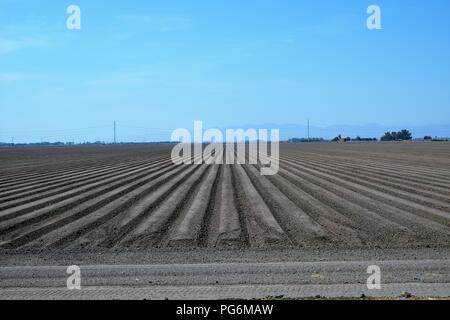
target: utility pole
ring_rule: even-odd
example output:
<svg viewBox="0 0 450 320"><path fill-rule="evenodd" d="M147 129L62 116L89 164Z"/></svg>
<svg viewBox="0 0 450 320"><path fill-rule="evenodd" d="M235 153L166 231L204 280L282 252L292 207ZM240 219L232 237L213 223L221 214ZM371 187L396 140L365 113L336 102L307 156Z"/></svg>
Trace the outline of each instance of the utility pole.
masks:
<svg viewBox="0 0 450 320"><path fill-rule="evenodd" d="M114 120L114 144L116 144L116 123Z"/></svg>
<svg viewBox="0 0 450 320"><path fill-rule="evenodd" d="M310 129L309 118L307 121L307 126L308 138L308 142L310 142Z"/></svg>
<svg viewBox="0 0 450 320"><path fill-rule="evenodd" d="M14 146L14 137L12 137L11 140L12 144L11 142L12 146Z"/></svg>

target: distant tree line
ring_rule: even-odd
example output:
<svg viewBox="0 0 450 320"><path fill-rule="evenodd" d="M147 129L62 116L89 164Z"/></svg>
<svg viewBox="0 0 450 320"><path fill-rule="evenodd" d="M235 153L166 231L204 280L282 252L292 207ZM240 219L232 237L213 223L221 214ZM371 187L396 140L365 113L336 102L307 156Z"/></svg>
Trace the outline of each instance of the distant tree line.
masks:
<svg viewBox="0 0 450 320"><path fill-rule="evenodd" d="M406 129L404 129L402 130L397 132L391 131L393 132L386 132L382 138L381 136L381 141L387 141L406 140L412 140L412 135L410 131Z"/></svg>
<svg viewBox="0 0 450 320"><path fill-rule="evenodd" d="M411 140L413 139L412 134L409 130L403 129L399 131L386 132L380 139L380 141L394 141ZM348 136L344 137L340 134L337 136L330 140L335 142L364 141L378 141L378 138L364 138L359 136L352 138ZM312 142L331 141L321 138L309 138L311 139L303 138L291 138L285 142L291 143L306 142ZM434 139L431 135L426 135L422 140L429 141L449 141L449 138L441 138L435 137Z"/></svg>
<svg viewBox="0 0 450 320"><path fill-rule="evenodd" d="M345 137L343 139L341 135L339 135L331 140L334 142L342 141L346 142L351 141L377 141L377 138L362 138L359 136L355 137L357 138Z"/></svg>
<svg viewBox="0 0 450 320"><path fill-rule="evenodd" d="M0 142L0 147L11 146L42 146L87 145L105 145L114 144L109 142L99 141L93 142L84 142L75 144L74 142L52 142L30 143L19 143L11 144L13 143ZM404 129L397 132L393 131L391 132L387 132L379 139L382 141L389 141L412 140L412 134L408 129ZM378 141L378 138L363 138L359 136L355 138L348 137L344 137L340 134L331 140L331 141L336 142L342 141L346 142L353 141ZM330 141L319 137L315 137L311 138L290 138L284 142L290 143L313 142L319 142ZM177 142L169 141L161 141L159 142L119 142L115 144L171 144L172 144ZM423 140L442 141L447 141L450 139L442 138L443 139L434 138L431 136L424 136Z"/></svg>
<svg viewBox="0 0 450 320"><path fill-rule="evenodd" d="M100 141L97 141L93 142L84 142L80 143L68 142L50 142L28 143L10 143L0 142L0 147L12 147L12 146L16 147L27 146L64 146L85 145L111 145L115 144L119 145L122 144L126 145L131 144L141 145L142 144L174 144L177 142L169 141L146 142L121 142L115 143Z"/></svg>
<svg viewBox="0 0 450 320"><path fill-rule="evenodd" d="M287 142L291 143L308 142L321 142L326 141L322 138L319 138L316 137L312 138L292 138L287 140Z"/></svg>
<svg viewBox="0 0 450 320"><path fill-rule="evenodd" d="M423 139L423 140L428 141L449 141L450 139L448 138L438 138L437 136L433 138L432 136L425 136Z"/></svg>
<svg viewBox="0 0 450 320"><path fill-rule="evenodd" d="M382 141L387 141L406 140L410 140L412 139L412 135L410 131L406 129L397 132L391 131L393 132L387 132L379 139ZM331 140L335 142L342 141L346 142L349 141L377 141L377 138L362 138L359 136L355 137L357 138L345 137L344 138L340 135L339 135Z"/></svg>

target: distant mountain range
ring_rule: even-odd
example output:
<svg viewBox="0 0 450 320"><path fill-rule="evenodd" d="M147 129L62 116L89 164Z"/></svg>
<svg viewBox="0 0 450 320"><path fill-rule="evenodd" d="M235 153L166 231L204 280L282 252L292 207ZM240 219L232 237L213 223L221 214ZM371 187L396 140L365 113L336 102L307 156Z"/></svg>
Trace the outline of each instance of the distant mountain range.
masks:
<svg viewBox="0 0 450 320"><path fill-rule="evenodd" d="M362 138L380 138L386 131L398 131L402 129L408 129L412 134L414 138L422 138L425 136L429 136L443 138L450 138L450 124L434 125L394 125L369 124L360 126L352 125L336 125L324 127L310 126L310 138L314 137L327 139L331 139L341 134L342 137L349 137L354 138L358 136ZM250 128L273 129L278 128L280 131L280 140L286 140L292 138L307 138L307 125L266 123L261 125L246 125L241 128L246 129Z"/></svg>

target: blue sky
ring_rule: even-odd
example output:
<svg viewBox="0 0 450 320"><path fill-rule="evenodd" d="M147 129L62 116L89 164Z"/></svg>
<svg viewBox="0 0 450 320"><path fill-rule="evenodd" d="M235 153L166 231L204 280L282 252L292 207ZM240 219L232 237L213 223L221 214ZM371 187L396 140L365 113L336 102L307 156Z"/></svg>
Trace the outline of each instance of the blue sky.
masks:
<svg viewBox="0 0 450 320"><path fill-rule="evenodd" d="M111 140L112 122L118 121L118 135L123 140L159 139L172 129L182 127L191 128L194 120L202 120L207 127L222 127L269 123L304 124L308 118L316 127L340 124L357 125L376 123L387 125L422 125L450 123L450 2L442 0L376 1L350 0L341 1L187 0L142 1L138 0L118 1L91 0L55 1L0 0L0 141L8 141L13 135L17 141L62 140ZM382 30L369 31L366 27L366 9L371 4L380 5L382 14ZM69 31L66 27L66 8L72 4L80 5L82 30Z"/></svg>

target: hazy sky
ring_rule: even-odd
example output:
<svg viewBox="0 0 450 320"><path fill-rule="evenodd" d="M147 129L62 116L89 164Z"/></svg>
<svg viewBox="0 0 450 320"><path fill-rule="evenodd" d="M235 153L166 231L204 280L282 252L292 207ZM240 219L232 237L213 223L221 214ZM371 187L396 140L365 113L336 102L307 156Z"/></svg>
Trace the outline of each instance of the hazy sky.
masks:
<svg viewBox="0 0 450 320"><path fill-rule="evenodd" d="M317 126L376 123L387 124L433 124L450 123L450 0L371 1L355 0L336 1L192 0L109 1L89 0L57 1L0 0L0 141L8 141L12 135L17 141L111 139L112 122L117 119L120 137L138 140L155 136L159 129L191 128L194 120L203 120L207 127L220 127L264 123L305 123L307 118ZM366 27L367 7L371 4L380 5L382 12L382 30L369 31ZM66 9L71 3L81 7L81 30L66 29Z"/></svg>

